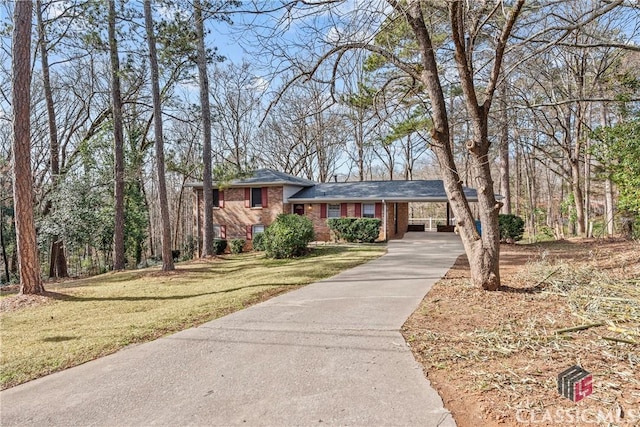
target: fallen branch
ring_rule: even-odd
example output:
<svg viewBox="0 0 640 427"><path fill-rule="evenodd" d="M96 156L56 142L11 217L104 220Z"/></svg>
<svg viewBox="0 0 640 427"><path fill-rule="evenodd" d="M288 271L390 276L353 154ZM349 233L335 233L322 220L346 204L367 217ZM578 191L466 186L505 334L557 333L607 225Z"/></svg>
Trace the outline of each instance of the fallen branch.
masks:
<svg viewBox="0 0 640 427"><path fill-rule="evenodd" d="M639 343L635 341L621 338L609 337L602 336L601 339L616 342L625 343L633 345L638 345Z"/></svg>
<svg viewBox="0 0 640 427"><path fill-rule="evenodd" d="M537 283L534 287L535 288L539 287L541 285L545 282L552 276L562 269L559 267L550 273L544 278Z"/></svg>
<svg viewBox="0 0 640 427"><path fill-rule="evenodd" d="M599 323L587 324L578 326L561 329L555 331L556 334L560 334L564 333L573 332L584 330L595 327L597 327L605 325L606 324L601 322Z"/></svg>

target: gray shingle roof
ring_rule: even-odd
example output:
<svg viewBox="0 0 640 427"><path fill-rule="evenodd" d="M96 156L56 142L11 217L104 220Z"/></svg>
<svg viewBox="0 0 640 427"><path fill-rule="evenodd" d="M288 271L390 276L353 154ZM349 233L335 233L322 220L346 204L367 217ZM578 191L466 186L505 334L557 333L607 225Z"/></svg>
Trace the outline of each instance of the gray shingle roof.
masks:
<svg viewBox="0 0 640 427"><path fill-rule="evenodd" d="M262 185L277 184L281 185L286 184L307 187L316 185L317 184L313 181L293 176L286 173L268 169L261 169L254 171L251 177L231 181L231 186L237 187L251 185Z"/></svg>
<svg viewBox="0 0 640 427"><path fill-rule="evenodd" d="M297 177L281 172L269 169L259 169L254 171L250 177L232 180L231 182L225 183L225 187L237 187L258 186L281 185L291 185L303 187L309 187L317 184L313 181ZM184 185L189 187L202 188L202 182L192 183ZM214 182L212 187L216 188L219 183Z"/></svg>
<svg viewBox="0 0 640 427"><path fill-rule="evenodd" d="M260 169L253 172L252 176L231 181L224 187L250 187L288 185L303 187L299 192L288 198L290 202L309 203L313 202L382 201L446 202L448 200L441 180L387 181L339 182L319 183L270 169ZM464 190L468 200L474 202L478 200L476 190L464 187ZM202 182L185 184L191 187L202 188ZM219 184L213 183L214 189Z"/></svg>
<svg viewBox="0 0 640 427"><path fill-rule="evenodd" d="M321 183L312 187L304 188L288 199L292 202L328 202L333 201L337 202L346 201L419 201L446 202L448 199L441 180L417 180L413 181L373 181L355 182ZM464 187L464 191L469 201L477 201L477 195L476 190Z"/></svg>

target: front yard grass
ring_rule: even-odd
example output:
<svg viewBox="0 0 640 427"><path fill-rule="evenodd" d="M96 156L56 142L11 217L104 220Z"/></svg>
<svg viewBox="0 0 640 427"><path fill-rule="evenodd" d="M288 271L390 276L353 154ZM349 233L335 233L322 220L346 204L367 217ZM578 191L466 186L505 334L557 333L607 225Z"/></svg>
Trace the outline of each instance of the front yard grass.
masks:
<svg viewBox="0 0 640 427"><path fill-rule="evenodd" d="M47 297L30 298L26 306L20 306L22 296L1 298L2 308L0 315L0 387L4 389L114 352L128 345L147 341L209 321L267 299L278 294L319 280L378 257L384 253L384 247L377 245L357 246L326 246L314 248L309 255L299 259L269 260L260 253L229 255L211 260L177 264L175 272L164 274L157 268L106 274L90 278L47 284Z"/></svg>

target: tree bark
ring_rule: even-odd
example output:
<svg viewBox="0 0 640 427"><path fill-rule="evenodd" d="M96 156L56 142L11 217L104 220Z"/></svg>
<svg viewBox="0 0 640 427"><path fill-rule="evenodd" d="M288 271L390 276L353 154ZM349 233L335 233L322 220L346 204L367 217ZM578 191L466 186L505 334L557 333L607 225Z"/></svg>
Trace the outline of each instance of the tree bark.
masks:
<svg viewBox="0 0 640 427"><path fill-rule="evenodd" d="M144 6L145 24L148 44L151 75L152 97L153 102L155 142L156 163L158 179L158 193L161 217L162 241L162 249L163 271L170 271L175 269L171 247L171 229L165 175L164 145L163 134L162 111L159 83L159 76L156 45L151 7L151 0L144 0Z"/></svg>
<svg viewBox="0 0 640 427"><path fill-rule="evenodd" d="M511 214L511 198L510 185L509 142L507 100L507 85L505 80L500 89L501 119L501 126L499 150L499 161L500 191L503 198L502 214Z"/></svg>
<svg viewBox="0 0 640 427"><path fill-rule="evenodd" d="M2 250L3 258L3 262L5 273L6 282L9 283L10 279L9 260L8 260L6 244L4 236L4 211L3 206L0 206L0 246Z"/></svg>
<svg viewBox="0 0 640 427"><path fill-rule="evenodd" d="M122 102L120 79L119 56L116 34L116 19L115 0L108 0L108 36L110 52L111 72L111 89L113 124L114 140L115 179L114 192L115 205L114 226L114 251L113 270L116 271L125 269L124 219L124 193L125 189L124 172L124 148Z"/></svg>
<svg viewBox="0 0 640 427"><path fill-rule="evenodd" d="M14 135L13 158L14 183L13 188L17 247L21 294L40 294L44 292L39 266L33 210L33 191L31 165L30 104L31 96L30 92L31 84L31 28L33 3L29 1L20 1L15 3L12 51L12 85L13 115L13 131Z"/></svg>
<svg viewBox="0 0 640 427"><path fill-rule="evenodd" d="M47 113L50 143L50 168L53 190L58 186L60 172L59 151L59 143L54 102L50 80L50 72L48 60L48 46L47 46L44 22L42 16L43 11L42 0L36 0L36 13L38 28L38 41L41 58L43 84ZM64 241L57 236L53 236L50 251L49 277L68 277L67 263L64 251ZM50 206L51 210L56 207Z"/></svg>
<svg viewBox="0 0 640 427"><path fill-rule="evenodd" d="M209 83L207 71L207 62L204 38L204 23L202 11L202 6L200 0L194 0L194 11L197 45L197 53L196 57L199 79L199 86L203 133L203 191L204 213L203 221L204 223L202 257L209 257L214 255L213 248L213 243L214 235L212 214L213 210L212 167L211 124L211 116L209 94Z"/></svg>
<svg viewBox="0 0 640 427"><path fill-rule="evenodd" d="M613 183L610 174L607 173L604 184L605 212L605 220L607 237L612 238L614 235L615 230L614 223L614 196ZM609 126L607 104L603 102L601 109L601 125L603 128Z"/></svg>
<svg viewBox="0 0 640 427"><path fill-rule="evenodd" d="M396 4L397 10L404 14L415 35L421 53L422 65L421 79L427 90L431 101L433 124L432 134L433 148L439 162L445 188L452 209L458 221L457 225L469 260L473 284L487 290L497 290L500 285L498 212L501 206L495 199L488 156L490 143L487 132L488 126L487 118L496 84L507 39L524 2L520 0L514 6L506 22L497 44L492 72L486 92L484 104L480 105L477 98L473 78L473 73L465 41L463 13L464 4L459 1L450 2L449 6L456 59L464 96L473 129L473 137L467 143L467 148L470 154L474 181L478 196L479 214L482 225L482 237L478 234L473 216L463 191L462 184L453 157L445 99L439 78L437 63L428 28L423 15L421 2L417 1L410 2L406 11Z"/></svg>

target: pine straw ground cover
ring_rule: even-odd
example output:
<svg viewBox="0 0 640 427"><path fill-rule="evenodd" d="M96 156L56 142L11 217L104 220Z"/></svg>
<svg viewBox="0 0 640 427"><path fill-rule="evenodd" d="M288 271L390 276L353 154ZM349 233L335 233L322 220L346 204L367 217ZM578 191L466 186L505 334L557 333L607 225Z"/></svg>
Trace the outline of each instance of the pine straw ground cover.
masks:
<svg viewBox="0 0 640 427"><path fill-rule="evenodd" d="M468 261L462 256L443 279L436 284L403 328L403 334L432 384L442 396L446 407L451 410L459 426L562 425L640 425L640 244L633 242L584 240L555 242L532 245L503 245L501 251L501 273L503 286L498 292L484 292L469 285ZM593 374L593 394L580 402L575 403L559 395L557 389L557 374L576 363Z"/></svg>

